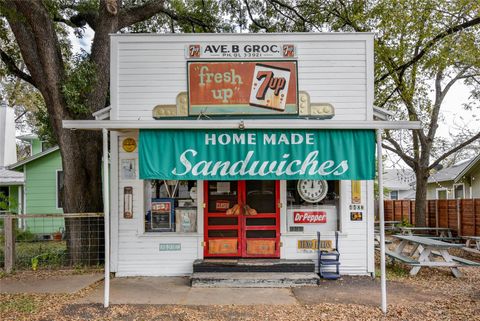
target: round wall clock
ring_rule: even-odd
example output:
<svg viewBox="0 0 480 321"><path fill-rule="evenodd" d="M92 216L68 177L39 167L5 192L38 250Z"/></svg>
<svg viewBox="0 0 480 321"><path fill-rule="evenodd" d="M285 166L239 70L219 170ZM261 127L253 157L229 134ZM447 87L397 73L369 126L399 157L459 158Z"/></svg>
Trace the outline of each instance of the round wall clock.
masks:
<svg viewBox="0 0 480 321"><path fill-rule="evenodd" d="M306 179L304 180L299 180L297 185L297 189L299 194L302 199L309 203L315 203L320 201L324 199L327 193L328 189L328 183L324 180L314 180Z"/></svg>

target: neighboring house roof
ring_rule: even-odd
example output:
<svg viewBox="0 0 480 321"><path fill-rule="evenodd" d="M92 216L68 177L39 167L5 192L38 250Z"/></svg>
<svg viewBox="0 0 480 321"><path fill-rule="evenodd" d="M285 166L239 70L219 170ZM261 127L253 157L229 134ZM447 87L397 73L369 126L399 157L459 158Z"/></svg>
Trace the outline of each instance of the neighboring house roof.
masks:
<svg viewBox="0 0 480 321"><path fill-rule="evenodd" d="M0 186L13 185L23 185L24 183L24 174L20 172L0 168Z"/></svg>
<svg viewBox="0 0 480 321"><path fill-rule="evenodd" d="M23 141L32 141L30 140L38 139L38 135L28 134L26 135L17 136L16 138Z"/></svg>
<svg viewBox="0 0 480 321"><path fill-rule="evenodd" d="M463 170L459 172L457 176L455 178L455 182L456 182L473 170L473 167L474 169L475 165L480 164L480 153L479 155L471 160Z"/></svg>
<svg viewBox="0 0 480 321"><path fill-rule="evenodd" d="M376 119L383 120L387 120L395 115L394 114L394 113L385 109L378 107L373 107L373 114Z"/></svg>
<svg viewBox="0 0 480 321"><path fill-rule="evenodd" d="M413 190L415 183L416 179L415 175L413 171L408 169L385 169L383 179L384 183L384 187L393 190L405 191L406 190Z"/></svg>
<svg viewBox="0 0 480 321"><path fill-rule="evenodd" d="M32 161L59 150L59 146L55 146L44 151L31 156L27 158L9 166L7 167L10 169L14 169L19 167Z"/></svg>
<svg viewBox="0 0 480 321"><path fill-rule="evenodd" d="M428 180L428 183L442 182L455 180L459 175L462 172L466 169L471 162L473 160L469 159L471 160L465 160L457 163L449 167L444 168L433 174L431 174Z"/></svg>

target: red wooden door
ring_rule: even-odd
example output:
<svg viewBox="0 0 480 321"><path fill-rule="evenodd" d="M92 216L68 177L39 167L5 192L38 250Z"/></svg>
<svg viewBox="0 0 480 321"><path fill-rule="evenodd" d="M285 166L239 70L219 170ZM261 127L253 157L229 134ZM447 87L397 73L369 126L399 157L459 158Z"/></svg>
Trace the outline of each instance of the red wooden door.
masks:
<svg viewBox="0 0 480 321"><path fill-rule="evenodd" d="M206 181L204 187L205 202L204 225L205 242L204 257L263 257L279 258L279 246L279 181L268 181L252 180L250 181Z"/></svg>

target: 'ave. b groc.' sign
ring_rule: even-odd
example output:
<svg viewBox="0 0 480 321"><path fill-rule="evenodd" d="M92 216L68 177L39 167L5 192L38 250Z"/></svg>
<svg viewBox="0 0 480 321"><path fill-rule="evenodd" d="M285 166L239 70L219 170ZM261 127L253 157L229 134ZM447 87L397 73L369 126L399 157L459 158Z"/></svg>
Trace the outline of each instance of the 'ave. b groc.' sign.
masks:
<svg viewBox="0 0 480 321"><path fill-rule="evenodd" d="M297 224L305 224L314 223L312 224L326 223L327 221L327 215L325 211L294 211L294 223Z"/></svg>

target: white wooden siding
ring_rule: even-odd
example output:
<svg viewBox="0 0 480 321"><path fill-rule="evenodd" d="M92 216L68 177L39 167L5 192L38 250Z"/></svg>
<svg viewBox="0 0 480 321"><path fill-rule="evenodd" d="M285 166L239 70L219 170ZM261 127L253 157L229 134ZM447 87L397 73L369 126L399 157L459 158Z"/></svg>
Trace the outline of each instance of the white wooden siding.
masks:
<svg viewBox="0 0 480 321"><path fill-rule="evenodd" d="M112 207L112 216L118 216L112 220L112 244L112 254L115 264L112 269L119 276L138 276L183 275L191 273L194 259L203 258L201 243L203 239L203 215L200 211L197 226L199 233L144 233L144 181L138 178L138 154L137 150L131 153L125 152L122 147L123 140L127 137L138 138L138 131L120 133L115 143L118 151L118 159L112 158L112 163L115 162L118 176L118 188L115 192L116 205ZM134 214L132 219L123 219L123 191L125 186L131 186L133 190L133 210ZM136 167L137 179L125 180L121 179L121 163L122 159L136 159ZM181 243L181 251L164 252L159 251L159 243ZM203 197L200 185L198 197Z"/></svg>
<svg viewBox="0 0 480 321"><path fill-rule="evenodd" d="M373 34L336 34L313 33L309 34L276 34L234 35L230 34L178 35L112 35L112 98L112 119L125 120L152 120L152 108L159 104L175 104L176 95L180 92L187 91L187 78L185 48L186 44L210 42L272 42L295 43L298 57L298 89L310 93L311 103L331 103L335 109L335 120L371 120L373 85L369 80L373 74L373 55L368 52L373 43Z"/></svg>
<svg viewBox="0 0 480 321"><path fill-rule="evenodd" d="M374 218L373 209L373 199L369 202L369 198L373 196L373 184L369 181L361 181L361 202L365 207L363 214L363 221L355 222L350 221L350 213L349 206L351 203L351 181L340 181L340 231L339 242L340 260L341 264L340 269L340 274L357 275L366 275L374 272L373 265L374 260L373 245L373 222ZM310 234L288 233L286 227L286 210L283 210L281 214L282 233L281 240L283 244L281 254L282 258L291 259L313 259L317 265L317 252L310 253L298 252L297 245L298 240L308 240L317 238L316 234ZM322 233L322 240L326 240L330 239L334 243L334 230L326 233ZM282 197L282 202L285 202L285 197ZM371 226L371 233L368 232Z"/></svg>
<svg viewBox="0 0 480 321"><path fill-rule="evenodd" d="M151 120L153 106L160 104L174 104L177 93L187 90L186 63L184 52L186 44L208 42L272 42L293 43L297 46L299 89L308 92L313 103L331 103L335 108L335 120L372 120L373 84L373 35L369 34L316 34L220 35L216 34L190 35L113 35L111 49L111 101L112 105L111 120ZM143 181L138 179L138 153L125 153L120 145L125 137L138 137L137 131L112 134L112 166L112 233L112 269L119 276L182 275L191 273L194 259L203 258L203 208L198 210L198 233L190 234L164 233L144 233L144 199ZM363 222L350 222L351 181L340 181L340 225L341 233L339 244L341 255L341 274L363 274L374 273L373 228L373 182L362 181L362 203L365 207ZM286 205L281 209L281 258L291 259L300 258L317 260L317 253L300 253L297 249L297 240L302 239L315 239L316 235L288 233L286 223ZM134 219L123 219L123 189L126 185L133 187L134 209ZM121 180L121 159L137 159L137 179ZM159 243L181 243L182 250L177 252L159 252ZM286 204L285 188L287 182L281 181L281 203ZM197 184L199 201L203 199L203 184ZM333 240L334 230L323 235Z"/></svg>

